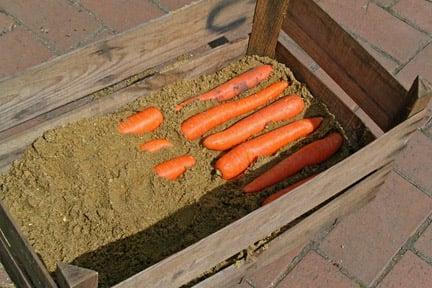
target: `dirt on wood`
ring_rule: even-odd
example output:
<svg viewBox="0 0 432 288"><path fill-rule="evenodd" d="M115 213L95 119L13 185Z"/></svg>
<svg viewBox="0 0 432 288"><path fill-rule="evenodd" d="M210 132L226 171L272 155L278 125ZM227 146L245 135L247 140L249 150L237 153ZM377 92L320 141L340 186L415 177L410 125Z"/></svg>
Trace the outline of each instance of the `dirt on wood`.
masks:
<svg viewBox="0 0 432 288"><path fill-rule="evenodd" d="M1 199L22 228L25 235L50 271L54 271L58 260L99 271L101 287L115 284L201 239L258 208L263 198L276 190L318 171L324 170L349 154L351 147L345 145L338 154L322 165L308 168L274 187L254 195L244 195L241 188L245 183L277 161L306 143L323 136L331 130L340 129L334 118L323 105L314 99L305 87L295 80L289 69L282 64L266 58L244 57L218 72L187 81L179 81L158 91L147 97L140 98L115 113L81 120L47 132L26 149L21 159L16 161L8 172L0 178L0 191ZM307 110L294 119L316 116L324 116L325 120L319 129L312 136L289 145L276 155L258 160L244 176L234 181L224 181L213 172L212 164L220 153L204 149L198 141L187 142L179 131L180 124L186 118L215 104L214 102L196 103L178 112L173 111L175 104L188 97L202 93L261 63L271 63L275 71L267 81L239 96L244 97L280 79L288 80L291 84L284 94L298 93L307 101ZM154 132L141 136L122 136L116 130L120 120L150 105L160 107L165 117L164 124ZM177 181L168 181L155 176L153 166L163 161L187 153L193 155L198 163ZM156 153L141 153L137 148L140 143L160 137L168 138L175 146ZM267 130L292 122L288 122L270 125ZM215 130L221 130L236 121L231 121Z"/></svg>

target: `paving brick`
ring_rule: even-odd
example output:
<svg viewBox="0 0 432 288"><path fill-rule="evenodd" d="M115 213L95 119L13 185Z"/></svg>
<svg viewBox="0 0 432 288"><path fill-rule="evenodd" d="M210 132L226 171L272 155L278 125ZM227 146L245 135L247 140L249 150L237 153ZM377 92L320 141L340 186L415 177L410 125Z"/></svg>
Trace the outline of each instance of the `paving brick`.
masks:
<svg viewBox="0 0 432 288"><path fill-rule="evenodd" d="M322 0L318 3L326 11L338 22L347 29L353 32L361 37L371 44L386 52L402 63L405 63L415 54L418 49L426 44L429 39L427 35L418 31L406 23L398 19L369 0L346 0L342 1L334 0Z"/></svg>
<svg viewBox="0 0 432 288"><path fill-rule="evenodd" d="M432 279L432 266L429 265L414 254L412 252L408 251L401 259L384 279L378 287L381 288L398 288L405 287L426 288L431 287Z"/></svg>
<svg viewBox="0 0 432 288"><path fill-rule="evenodd" d="M432 3L428 1L424 0L400 0L393 8L394 11L401 16L414 24L421 29L432 35Z"/></svg>
<svg viewBox="0 0 432 288"><path fill-rule="evenodd" d="M176 10L189 4L193 2L192 0L159 0L162 5L170 10Z"/></svg>
<svg viewBox="0 0 432 288"><path fill-rule="evenodd" d="M391 73L393 73L395 70L400 64L395 61L388 56L382 53L386 53L384 52L380 52L376 50L368 43L362 39L357 39L358 42L368 51L370 55L374 57L385 69Z"/></svg>
<svg viewBox="0 0 432 288"><path fill-rule="evenodd" d="M405 149L399 154L397 159L395 160L394 167L404 175L405 175L425 192L432 196L432 140L419 131L412 135Z"/></svg>
<svg viewBox="0 0 432 288"><path fill-rule="evenodd" d="M381 187L375 199L359 210L344 218L330 233L321 244L320 248L334 261L349 271L353 275L365 283L371 283L379 274L386 265L405 242L426 218L432 210L432 199L395 173L391 172L385 182Z"/></svg>
<svg viewBox="0 0 432 288"><path fill-rule="evenodd" d="M42 37L49 40L54 44L58 51L62 53L71 49L79 42L84 41L98 29L99 25L96 20L87 12L69 5L67 1L54 0L56 1L48 0L29 1L23 0L1 0L0 7L16 17L36 33Z"/></svg>
<svg viewBox="0 0 432 288"><path fill-rule="evenodd" d="M386 8L390 7L396 3L397 3L398 0L374 0L372 1L378 4L378 5Z"/></svg>
<svg viewBox="0 0 432 288"><path fill-rule="evenodd" d="M30 67L45 61L54 55L49 50L35 39L32 33L25 30L21 27L16 27L13 31L0 36L0 78L6 77L26 68Z"/></svg>
<svg viewBox="0 0 432 288"><path fill-rule="evenodd" d="M427 45L424 49L417 54L414 59L409 62L397 75L397 78L405 88L409 89L417 75L421 75L430 82L432 83L432 42Z"/></svg>
<svg viewBox="0 0 432 288"><path fill-rule="evenodd" d="M423 233L420 237L415 244L415 248L425 255L431 258L432 258L432 223Z"/></svg>
<svg viewBox="0 0 432 288"><path fill-rule="evenodd" d="M251 274L247 274L245 277L252 283L254 287L267 287L270 285L274 285L277 280L285 273L287 269L297 255L301 252L305 245L302 245L290 251L284 255L279 259L268 265L258 270ZM257 261L259 262L260 258L258 257Z"/></svg>
<svg viewBox="0 0 432 288"><path fill-rule="evenodd" d="M225 287L230 288L256 288L252 286L248 283L248 282L244 280L244 278L239 279L241 280L237 280L231 283L226 285Z"/></svg>
<svg viewBox="0 0 432 288"><path fill-rule="evenodd" d="M0 287L5 288L14 287L13 283L9 277L7 273L4 269L4 268L0 262Z"/></svg>
<svg viewBox="0 0 432 288"><path fill-rule="evenodd" d="M11 29L11 28L14 24L14 20L5 14L4 14L0 12L0 34L1 34Z"/></svg>
<svg viewBox="0 0 432 288"><path fill-rule="evenodd" d="M137 0L124 0L126 1L110 0L103 1L97 0L80 0L80 3L87 8L91 10L106 24L112 28L117 32L120 32L129 29L145 22L151 19L156 18L164 14L165 13L149 1Z"/></svg>
<svg viewBox="0 0 432 288"><path fill-rule="evenodd" d="M280 283L277 287L280 288L288 288L324 287L340 288L347 287L358 287L349 279L339 272L337 268L333 265L314 252L310 252Z"/></svg>

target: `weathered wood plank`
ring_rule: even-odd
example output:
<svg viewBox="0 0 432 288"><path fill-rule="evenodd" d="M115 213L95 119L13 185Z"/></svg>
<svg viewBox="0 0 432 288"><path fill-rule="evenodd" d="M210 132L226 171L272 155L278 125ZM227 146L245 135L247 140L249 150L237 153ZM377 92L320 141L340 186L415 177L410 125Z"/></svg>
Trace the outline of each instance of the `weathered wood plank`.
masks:
<svg viewBox="0 0 432 288"><path fill-rule="evenodd" d="M363 206L375 197L378 188L384 181L391 168L387 165L367 177L348 189L343 194L305 218L297 224L271 241L265 249L261 251L258 255L254 255L254 260L237 265L231 265L192 287L196 288L226 287L234 281L267 265L277 260L286 253L310 240L324 225L334 223L335 220Z"/></svg>
<svg viewBox="0 0 432 288"><path fill-rule="evenodd" d="M420 76L417 76L414 81L409 91L408 92L408 96L409 102L407 106L404 114L402 115L403 119L409 118L420 111L423 110L432 98L432 86L424 79Z"/></svg>
<svg viewBox="0 0 432 288"><path fill-rule="evenodd" d="M182 65L169 65L173 68L166 67L170 64L162 65L157 69L164 72L157 73L139 82L134 85L109 95L95 100L84 98L46 113L12 128L0 133L0 172L5 171L11 162L19 157L26 146L30 144L45 131L79 119L111 112L131 101L139 97L147 95L153 91L181 79L190 79L196 77L204 73L210 73L218 70L232 61L245 54L247 46L248 39L246 38L233 43L226 44L197 55Z"/></svg>
<svg viewBox="0 0 432 288"><path fill-rule="evenodd" d="M258 0L256 4L251 34L247 52L248 55L256 55L274 57L275 53L276 44L278 40L278 36L287 10L289 0Z"/></svg>
<svg viewBox="0 0 432 288"><path fill-rule="evenodd" d="M83 268L68 264L62 263L58 263L56 272L57 280L60 288L98 288L98 273L95 271L89 269Z"/></svg>
<svg viewBox="0 0 432 288"><path fill-rule="evenodd" d="M383 130L387 131L400 122L400 116L404 111L407 101L407 92L401 84L385 69L350 35L342 28L313 1L303 0L291 0L288 9L288 13L283 25L283 30L301 46L346 92Z"/></svg>
<svg viewBox="0 0 432 288"><path fill-rule="evenodd" d="M363 147L375 138L369 131L358 117L358 116L337 97L332 90L322 83L320 79L314 74L310 67L305 66L298 58L297 51L290 51L289 48L287 36L285 32L281 31L276 49L276 59L280 62L286 64L293 72L296 78L303 83L307 83L306 85L314 97L316 97L322 101L336 117L336 118L342 126L349 140L358 147Z"/></svg>
<svg viewBox="0 0 432 288"><path fill-rule="evenodd" d="M2 236L2 241L6 242L2 245L7 245L7 249L12 257L17 266L14 267L13 263L8 262L4 263L7 271L14 275L14 276L25 275L26 279L20 282L27 281L30 285L30 287L44 288L57 287L47 270L20 231L16 223L12 220L11 216L0 201L0 228ZM2 253L7 253L6 251L2 251ZM15 281L19 277L15 277Z"/></svg>
<svg viewBox="0 0 432 288"><path fill-rule="evenodd" d="M222 0L208 0L197 2L181 9L144 24L135 29L92 44L46 63L30 69L15 77L0 81L0 131L4 130L94 92L168 60L172 59L215 39L228 32L233 34L237 31L243 31L249 33L253 16L255 2L246 0L241 0L230 3Z"/></svg>
<svg viewBox="0 0 432 288"><path fill-rule="evenodd" d="M135 287L143 283L149 287L178 287L191 281L219 263L252 244L264 238L268 235L339 193L361 179L392 161L394 154L404 146L409 135L416 129L425 114L420 112L354 154L310 180L307 185L301 186L284 197L256 210L244 217L196 243L120 283L114 287Z"/></svg>

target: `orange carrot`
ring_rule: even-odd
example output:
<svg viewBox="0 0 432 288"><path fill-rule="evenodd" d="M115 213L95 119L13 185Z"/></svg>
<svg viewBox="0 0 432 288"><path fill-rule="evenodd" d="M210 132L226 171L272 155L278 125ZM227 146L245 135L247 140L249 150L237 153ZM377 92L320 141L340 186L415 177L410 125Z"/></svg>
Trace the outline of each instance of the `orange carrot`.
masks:
<svg viewBox="0 0 432 288"><path fill-rule="evenodd" d="M275 153L284 146L298 139L308 135L318 128L322 121L321 117L302 119L274 130L243 143L235 147L216 161L215 167L222 177L227 180L235 177L247 169L258 157L265 156L269 156Z"/></svg>
<svg viewBox="0 0 432 288"><path fill-rule="evenodd" d="M181 125L181 131L188 140L195 140L213 128L225 122L243 114L252 111L258 107L266 104L279 96L288 85L288 83L284 81L280 81L270 85L257 93L241 99L215 106L205 111L192 116L186 120Z"/></svg>
<svg viewBox="0 0 432 288"><path fill-rule="evenodd" d="M155 107L148 107L140 112L133 115L129 117L118 125L118 129L121 134L141 134L155 130L163 121L163 116L159 109Z"/></svg>
<svg viewBox="0 0 432 288"><path fill-rule="evenodd" d="M246 140L255 134L265 129L266 125L272 122L287 120L297 115L304 109L304 102L302 98L296 95L292 95L279 100L249 116L245 118L223 131L209 136L204 140L203 145L209 149L221 151L226 150Z"/></svg>
<svg viewBox="0 0 432 288"><path fill-rule="evenodd" d="M196 162L195 158L189 155L184 155L179 157L174 158L161 163L154 167L155 172L161 177L165 178L169 180L175 180L185 172L187 168L194 166Z"/></svg>
<svg viewBox="0 0 432 288"><path fill-rule="evenodd" d="M343 142L343 138L338 132L333 132L324 138L313 142L303 147L280 162L256 178L242 189L247 193L256 192L275 184L293 175L301 170L306 166L318 164L326 160L339 150Z"/></svg>
<svg viewBox="0 0 432 288"><path fill-rule="evenodd" d="M268 78L273 69L271 65L261 65L247 71L217 87L203 94L189 98L182 102L176 105L175 111L181 110L185 106L197 100L203 101L208 100L227 100L232 98L236 96L250 88L256 87L259 83Z"/></svg>
<svg viewBox="0 0 432 288"><path fill-rule="evenodd" d="M163 148L173 146L171 142L165 139L156 139L144 143L139 146L140 150L143 151L151 152L155 152Z"/></svg>
<svg viewBox="0 0 432 288"><path fill-rule="evenodd" d="M281 190L280 190L269 196L262 202L262 206L263 206L270 203L298 187L316 176L318 174L316 174L296 182Z"/></svg>

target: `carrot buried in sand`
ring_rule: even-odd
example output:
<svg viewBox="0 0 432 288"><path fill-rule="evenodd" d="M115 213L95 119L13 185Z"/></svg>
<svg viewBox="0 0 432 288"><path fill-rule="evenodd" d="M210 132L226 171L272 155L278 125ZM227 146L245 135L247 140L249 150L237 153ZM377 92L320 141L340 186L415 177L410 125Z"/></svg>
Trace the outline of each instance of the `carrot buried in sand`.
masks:
<svg viewBox="0 0 432 288"><path fill-rule="evenodd" d="M123 121L118 125L118 131L122 134L143 134L147 132L150 132L156 129L163 121L163 116L159 109L155 107L149 107L129 117Z"/></svg>
<svg viewBox="0 0 432 288"><path fill-rule="evenodd" d="M296 95L290 95L292 96L287 96L277 101L247 117L239 121L230 127L221 132L209 136L204 140L203 145L208 149L221 151L226 150L246 140L255 134L265 129L266 125L272 122L276 122L290 119L303 111L304 107L304 102L302 98Z"/></svg>
<svg viewBox="0 0 432 288"><path fill-rule="evenodd" d="M231 179L237 176L247 169L258 157L274 155L279 149L292 142L308 135L320 126L322 119L320 116L315 118L311 118L299 120L252 139L235 147L216 161L215 166L216 169L225 180Z"/></svg>
<svg viewBox="0 0 432 288"><path fill-rule="evenodd" d="M273 69L271 65L261 65L247 71L217 87L203 94L189 98L175 106L175 110L178 111L187 105L197 100L201 101L212 100L227 100L232 98L240 94L250 88L256 87L259 83L268 78Z"/></svg>
<svg viewBox="0 0 432 288"><path fill-rule="evenodd" d="M160 150L164 148L173 146L173 144L169 141L165 139L154 139L156 140L152 140L139 145L139 149L142 151L151 152L155 152Z"/></svg>
<svg viewBox="0 0 432 288"><path fill-rule="evenodd" d="M166 161L159 164L154 167L154 169L158 176L165 178L169 180L175 180L185 172L189 168L195 165L196 161L195 158L189 155L184 155Z"/></svg>
<svg viewBox="0 0 432 288"><path fill-rule="evenodd" d="M343 137L337 132L333 132L324 138L313 142L301 148L296 152L292 154L256 178L242 189L246 193L256 192L271 186L295 174L307 166L320 164L322 162L330 158L333 154L337 152L342 145L343 141Z"/></svg>
<svg viewBox="0 0 432 288"><path fill-rule="evenodd" d="M262 201L262 206L263 206L270 203L293 190L303 184L307 182L311 179L315 177L318 174L316 174L296 182L283 189L278 191L264 199L263 203Z"/></svg>
<svg viewBox="0 0 432 288"><path fill-rule="evenodd" d="M189 140L195 140L213 128L245 113L248 113L278 97L288 86L287 81L279 81L268 86L257 93L244 98L215 106L205 111L194 115L184 121L181 125L181 130L184 136Z"/></svg>

